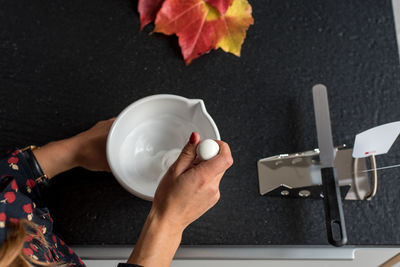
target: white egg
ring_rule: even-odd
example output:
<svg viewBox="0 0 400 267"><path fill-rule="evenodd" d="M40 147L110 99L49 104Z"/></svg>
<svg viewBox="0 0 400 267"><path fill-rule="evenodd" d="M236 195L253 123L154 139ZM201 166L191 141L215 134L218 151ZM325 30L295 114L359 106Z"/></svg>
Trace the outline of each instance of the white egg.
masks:
<svg viewBox="0 0 400 267"><path fill-rule="evenodd" d="M219 152L219 147L218 143L211 139L206 139L202 141L201 142L197 147L197 154L201 160L207 160L211 159L216 156Z"/></svg>

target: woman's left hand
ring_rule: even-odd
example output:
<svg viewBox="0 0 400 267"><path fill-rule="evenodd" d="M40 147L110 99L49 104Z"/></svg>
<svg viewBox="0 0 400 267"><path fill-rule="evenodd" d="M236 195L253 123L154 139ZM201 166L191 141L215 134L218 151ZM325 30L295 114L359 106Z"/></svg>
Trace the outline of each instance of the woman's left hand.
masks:
<svg viewBox="0 0 400 267"><path fill-rule="evenodd" d="M44 173L50 178L60 173L75 167L82 167L92 171L110 171L110 169L106 157L106 142L109 131L115 118L113 118L96 123L93 127L70 138L65 139L49 143L39 149L34 150L33 152L41 167Z"/></svg>

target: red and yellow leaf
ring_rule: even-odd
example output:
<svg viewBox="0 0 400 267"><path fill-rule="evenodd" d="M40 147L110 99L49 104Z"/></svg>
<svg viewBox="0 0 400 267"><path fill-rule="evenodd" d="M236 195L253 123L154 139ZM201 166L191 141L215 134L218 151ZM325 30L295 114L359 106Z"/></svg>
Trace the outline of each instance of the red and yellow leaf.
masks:
<svg viewBox="0 0 400 267"><path fill-rule="evenodd" d="M143 29L146 25L155 20L157 14L161 7L164 0L139 0L138 5L138 11L140 15L140 29Z"/></svg>

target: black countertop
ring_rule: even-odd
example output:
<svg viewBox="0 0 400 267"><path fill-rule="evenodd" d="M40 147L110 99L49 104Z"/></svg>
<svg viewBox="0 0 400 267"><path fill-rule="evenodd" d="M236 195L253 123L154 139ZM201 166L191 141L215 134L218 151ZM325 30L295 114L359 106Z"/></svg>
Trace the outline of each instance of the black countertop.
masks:
<svg viewBox="0 0 400 267"><path fill-rule="evenodd" d="M140 32L136 1L122 0L51 1L45 0L0 0L0 134L0 148L38 144L66 137L88 128L97 121L117 115L124 107L136 100L152 94L167 93L202 99L219 128L222 138L231 145L235 163L222 180L220 202L184 232L183 244L228 244L243 245L272 244L276 245L327 244L322 200L291 200L259 196L256 163L258 159L276 154L302 151L315 148L317 144L312 105L311 87L317 83L326 83L329 93L334 143L353 145L355 134L371 127L400 119L400 67L396 43L391 0L317 0L309 1L275 0L251 1L255 23L249 30L240 58L220 51L215 51L194 61L187 68L181 58L176 38L150 34L152 25ZM60 175L54 180L47 198L55 223L55 231L69 244L135 244L151 204L128 194L108 173L92 173L79 168ZM380 172L378 194L372 201L344 201L344 210L350 244L400 244L400 207L398 203L400 184L398 168ZM378 157L378 167L400 162L400 146L397 142L388 155Z"/></svg>

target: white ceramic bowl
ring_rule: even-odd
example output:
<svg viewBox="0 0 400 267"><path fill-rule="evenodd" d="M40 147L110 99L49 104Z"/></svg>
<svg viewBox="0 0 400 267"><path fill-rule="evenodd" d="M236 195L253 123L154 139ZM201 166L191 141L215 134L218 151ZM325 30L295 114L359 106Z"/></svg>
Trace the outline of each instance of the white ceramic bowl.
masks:
<svg viewBox="0 0 400 267"><path fill-rule="evenodd" d="M191 132L197 131L203 140L207 138L219 140L220 136L217 127L211 117L207 112L203 101L198 99L189 99L174 95L162 94L143 98L133 103L122 111L113 124L110 130L107 142L107 157L111 170L118 181L126 190L135 195L146 200L152 200L159 182L169 167L177 158L181 150L188 141Z"/></svg>

